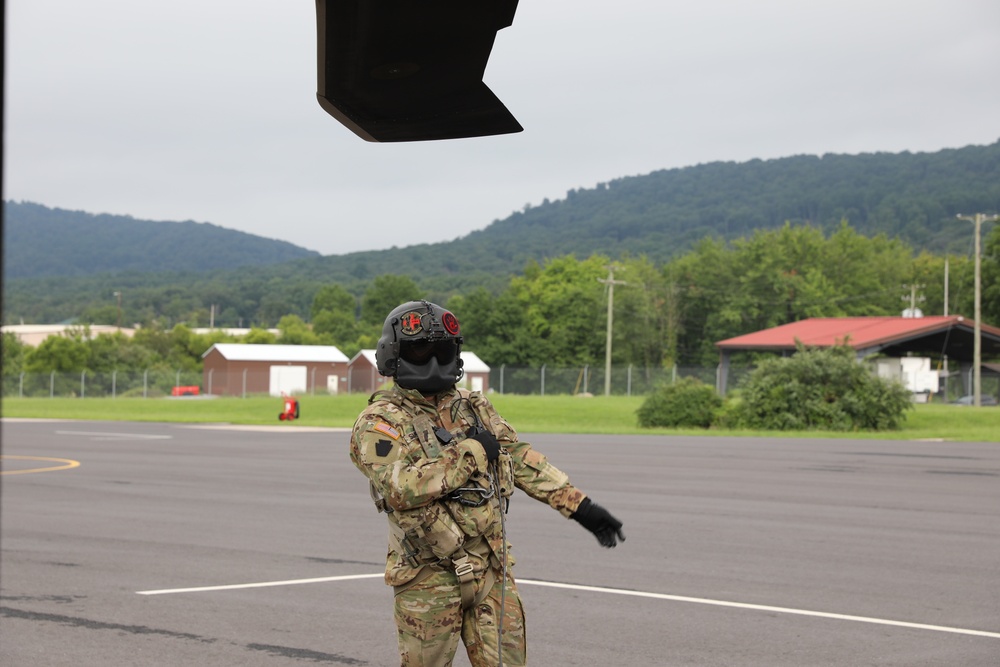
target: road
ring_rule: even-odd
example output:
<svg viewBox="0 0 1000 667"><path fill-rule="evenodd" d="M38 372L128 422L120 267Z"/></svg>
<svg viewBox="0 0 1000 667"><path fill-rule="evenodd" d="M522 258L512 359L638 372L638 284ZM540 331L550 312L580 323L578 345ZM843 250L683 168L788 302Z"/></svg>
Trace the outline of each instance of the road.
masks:
<svg viewBox="0 0 1000 667"><path fill-rule="evenodd" d="M595 499L624 521L627 542L613 550L602 549L586 530L518 492L506 519L528 623L529 664L540 666L605 665L789 666L862 665L997 667L1000 663L1000 443L966 443L649 436L567 436L522 434ZM381 581L386 539L385 521L372 507L365 480L350 464L343 430L132 423L4 420L2 427L0 545L0 663L9 667L81 665L397 665L389 589ZM455 665L469 665L461 650Z"/></svg>

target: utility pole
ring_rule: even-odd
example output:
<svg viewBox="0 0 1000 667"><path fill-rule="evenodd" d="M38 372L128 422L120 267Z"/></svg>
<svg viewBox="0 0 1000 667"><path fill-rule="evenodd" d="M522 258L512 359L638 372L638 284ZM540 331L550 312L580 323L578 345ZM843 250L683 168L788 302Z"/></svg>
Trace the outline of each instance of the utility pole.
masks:
<svg viewBox="0 0 1000 667"><path fill-rule="evenodd" d="M981 327L980 323L981 317L981 253L980 246L981 226L984 221L997 221L1000 217L995 215L989 218L984 214L978 213L973 216L958 215L956 218L973 222L975 226L974 249L974 309L973 394L973 404L977 407L981 407Z"/></svg>
<svg viewBox="0 0 1000 667"><path fill-rule="evenodd" d="M919 318L923 317L923 312L916 307L917 300L924 302L925 298L922 294L918 299L916 292L918 288L923 289L926 285L915 285L917 284L907 285L903 284L902 288L910 290L910 295L901 297L905 301L909 301L909 308L903 310L902 316L906 318Z"/></svg>
<svg viewBox="0 0 1000 667"><path fill-rule="evenodd" d="M606 345L605 382L605 396L610 396L611 376L612 340L613 322L613 297L615 285L627 285L626 281L616 281L614 278L614 264L607 266L609 273L607 279L598 279L598 281L608 286L608 305L607 322Z"/></svg>
<svg viewBox="0 0 1000 667"><path fill-rule="evenodd" d="M121 310L122 302L122 293L123 292L119 291L114 292L114 296L117 297L117 327L120 331L122 323L122 314Z"/></svg>
<svg viewBox="0 0 1000 667"><path fill-rule="evenodd" d="M945 259L944 270L944 288L943 315L948 317L949 313L949 259L946 255Z"/></svg>
<svg viewBox="0 0 1000 667"><path fill-rule="evenodd" d="M944 286L943 315L948 317L949 313L949 260L947 256L945 257L944 272ZM943 368L946 379L946 389L947 387L947 379L949 371L948 366L948 357L946 351L943 355Z"/></svg>

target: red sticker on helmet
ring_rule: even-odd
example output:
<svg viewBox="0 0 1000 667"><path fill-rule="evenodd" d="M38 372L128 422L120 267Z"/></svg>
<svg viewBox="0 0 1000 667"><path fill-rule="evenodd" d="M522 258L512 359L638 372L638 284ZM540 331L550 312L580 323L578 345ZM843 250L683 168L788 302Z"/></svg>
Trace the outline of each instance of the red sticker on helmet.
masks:
<svg viewBox="0 0 1000 667"><path fill-rule="evenodd" d="M460 329L458 319L450 312L445 312L442 316L442 323L447 332L451 335L457 335Z"/></svg>
<svg viewBox="0 0 1000 667"><path fill-rule="evenodd" d="M422 331L422 323L420 314L416 311L410 311L402 316L400 320L400 329L403 334L410 336L416 335Z"/></svg>

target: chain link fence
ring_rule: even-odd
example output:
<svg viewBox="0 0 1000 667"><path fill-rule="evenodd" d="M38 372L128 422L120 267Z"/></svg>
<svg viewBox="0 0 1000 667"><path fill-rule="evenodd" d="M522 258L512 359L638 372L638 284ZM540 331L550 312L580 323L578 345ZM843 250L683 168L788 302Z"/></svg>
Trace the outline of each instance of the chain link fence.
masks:
<svg viewBox="0 0 1000 667"><path fill-rule="evenodd" d="M609 377L604 366L560 367L543 366L539 368L500 365L490 369L490 387L500 393L530 395L586 394L597 395L646 395L662 385L671 384L682 378L693 377L708 385L718 387L719 368L695 367L654 368L634 366L613 366ZM729 375L730 386L739 381L753 369L747 368L730 368Z"/></svg>
<svg viewBox="0 0 1000 667"><path fill-rule="evenodd" d="M149 370L139 371L116 371L109 373L80 372L74 373L35 373L3 374L2 391L4 397L130 397L151 398L195 394L243 396L268 393L267 373L215 373L205 377L201 371ZM718 368L699 367L651 368L632 366L616 366L611 368L610 382L606 384L605 367L599 366L530 368L502 365L490 369L489 390L505 394L536 395L604 395L606 390L612 395L625 396L646 395L660 386L673 383L682 378L693 377L708 385L718 387ZM942 377L941 391L933 400L951 401L972 393L972 369L964 369ZM370 387L352 387L350 382L341 382L337 388L317 384L314 378L307 378L307 383L300 393L371 392ZM1000 399L1000 375L983 375L982 394ZM730 366L728 388L737 389L754 368Z"/></svg>
<svg viewBox="0 0 1000 667"><path fill-rule="evenodd" d="M80 372L76 373L22 373L15 375L4 374L2 380L3 395L7 397L132 397L149 398L193 394L246 396L252 394L268 393L268 377L266 373L211 373L206 376L200 371L167 371L150 369L142 371L116 371L109 373ZM501 365L490 370L489 390L501 393L532 395L586 394L601 395L605 393L605 367L549 367L535 368ZM669 384L683 377L693 377L716 387L717 368L646 368L630 366L612 368L608 390L611 395L645 395L662 384ZM317 385L308 380L301 393L372 391L366 385L363 389L353 388L350 382L343 382L335 389ZM742 371L730 369L730 381L738 374Z"/></svg>
<svg viewBox="0 0 1000 667"><path fill-rule="evenodd" d="M198 371L169 371L145 370L141 371L114 371L110 373L96 373L89 371L74 373L21 373L17 375L4 374L2 379L3 395L9 397L134 397L150 398L195 393L202 383L202 373Z"/></svg>

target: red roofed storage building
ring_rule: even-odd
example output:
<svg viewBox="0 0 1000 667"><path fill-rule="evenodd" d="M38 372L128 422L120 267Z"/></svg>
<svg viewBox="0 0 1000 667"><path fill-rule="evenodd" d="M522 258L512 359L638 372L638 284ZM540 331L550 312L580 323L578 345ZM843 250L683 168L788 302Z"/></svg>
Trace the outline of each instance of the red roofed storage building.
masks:
<svg viewBox="0 0 1000 667"><path fill-rule="evenodd" d="M297 345L229 344L214 344L203 356L203 380L205 393L216 395L268 394L275 396L317 392L334 394L344 391L349 359L335 346Z"/></svg>
<svg viewBox="0 0 1000 667"><path fill-rule="evenodd" d="M824 348L846 343L855 350L859 359L878 353L893 357L904 357L910 354L946 356L950 362L957 362L964 371L972 367L974 340L974 322L960 315L915 318L887 317L812 318L724 340L715 344L720 350L719 392L723 394L727 391L729 365L732 354L740 352L766 351L789 355L795 352L799 343L809 347ZM986 325L981 325L982 358L1000 357L1000 329Z"/></svg>

